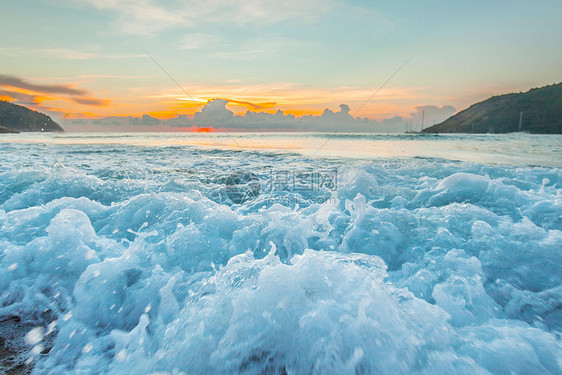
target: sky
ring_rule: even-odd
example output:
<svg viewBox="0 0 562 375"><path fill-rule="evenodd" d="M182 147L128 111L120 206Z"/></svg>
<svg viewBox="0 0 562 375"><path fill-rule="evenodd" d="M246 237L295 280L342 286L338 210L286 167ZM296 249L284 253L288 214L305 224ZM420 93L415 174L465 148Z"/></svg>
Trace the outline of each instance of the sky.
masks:
<svg viewBox="0 0 562 375"><path fill-rule="evenodd" d="M0 98L47 113L69 130L79 131L102 130L130 131L219 129L260 130L351 130L402 131L420 126L422 112L426 126L442 121L456 112L493 95L522 91L562 81L562 1L421 1L253 0L237 1L215 0L19 0L2 2L0 16Z"/></svg>

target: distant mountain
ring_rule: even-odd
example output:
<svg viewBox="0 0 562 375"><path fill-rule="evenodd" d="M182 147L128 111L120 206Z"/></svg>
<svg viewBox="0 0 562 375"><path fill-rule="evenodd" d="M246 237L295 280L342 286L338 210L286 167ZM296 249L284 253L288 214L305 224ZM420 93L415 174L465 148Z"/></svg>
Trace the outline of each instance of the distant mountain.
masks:
<svg viewBox="0 0 562 375"><path fill-rule="evenodd" d="M453 116L441 123L424 129L423 133L506 133L519 131L519 124L521 113L523 111L521 131L533 133L554 134L562 134L562 83L536 88L524 93L518 93L496 96L479 103L475 104Z"/></svg>
<svg viewBox="0 0 562 375"><path fill-rule="evenodd" d="M65 130L55 122L47 115L34 111L22 106L13 104L5 101L0 101L0 127L4 128L1 132L7 132L6 130L18 132L61 132Z"/></svg>

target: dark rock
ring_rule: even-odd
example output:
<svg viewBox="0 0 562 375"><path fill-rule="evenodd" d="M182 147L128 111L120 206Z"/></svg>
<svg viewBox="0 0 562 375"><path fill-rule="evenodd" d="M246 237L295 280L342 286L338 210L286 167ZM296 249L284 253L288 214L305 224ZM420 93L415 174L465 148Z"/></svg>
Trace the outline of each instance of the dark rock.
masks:
<svg viewBox="0 0 562 375"><path fill-rule="evenodd" d="M47 355L52 347L54 339L56 335L56 330L45 336L41 341L43 348L42 352L34 358L31 352L32 346L26 343L25 337L27 333L37 326L37 324L22 321L19 317L15 316L9 317L0 317L0 374L21 375L31 374L33 370L35 361Z"/></svg>
<svg viewBox="0 0 562 375"><path fill-rule="evenodd" d="M0 133L13 132L61 132L65 130L48 116L42 113L37 112L22 106L21 106L4 101L0 101Z"/></svg>

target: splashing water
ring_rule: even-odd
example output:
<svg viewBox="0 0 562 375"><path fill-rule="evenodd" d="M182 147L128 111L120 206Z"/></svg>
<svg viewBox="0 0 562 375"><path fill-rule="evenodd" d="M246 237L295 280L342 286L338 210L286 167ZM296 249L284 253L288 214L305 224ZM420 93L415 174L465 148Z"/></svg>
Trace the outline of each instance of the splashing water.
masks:
<svg viewBox="0 0 562 375"><path fill-rule="evenodd" d="M260 144L245 150L178 143L173 136L65 136L23 135L4 139L0 144L0 290L0 317L18 317L29 323L21 339L32 348L43 344L47 335L55 336L47 353L43 346L31 353L36 374L182 374L231 373L260 374L413 374L489 373L554 374L562 373L560 332L562 325L562 172L553 155L561 150L554 144L548 152L515 157L510 166L492 164L485 151L473 155L480 163L456 155L440 159L382 155L344 160L336 154L312 159L290 150L265 152L263 144L276 137L284 144L302 144L311 136L241 136L241 142ZM233 176L241 171L253 178L236 180L237 189L251 181L254 195L234 203L230 197ZM495 137L487 143L476 136L468 142L480 143L480 151L494 147ZM450 147L445 140L429 139L426 148ZM366 146L376 148L377 142L394 140L373 135ZM216 134L196 137L212 143ZM504 142L536 142L515 137ZM504 146L501 157L508 158L510 146ZM347 146L336 139L334 149Z"/></svg>

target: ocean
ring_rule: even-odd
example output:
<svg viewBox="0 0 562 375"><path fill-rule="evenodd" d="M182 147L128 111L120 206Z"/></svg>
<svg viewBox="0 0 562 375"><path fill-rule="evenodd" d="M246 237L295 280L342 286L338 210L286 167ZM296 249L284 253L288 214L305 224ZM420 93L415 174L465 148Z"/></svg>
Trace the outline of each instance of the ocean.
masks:
<svg viewBox="0 0 562 375"><path fill-rule="evenodd" d="M61 134L9 134L0 136L0 336L4 345L0 368L23 366L37 374L562 374L562 136L525 134L481 135L271 133L65 133Z"/></svg>

